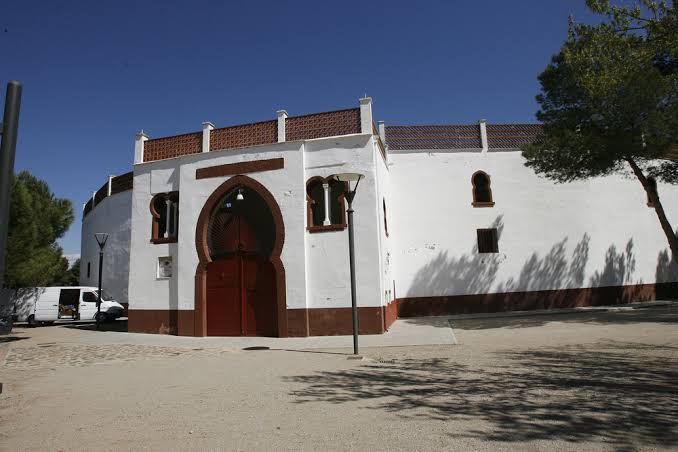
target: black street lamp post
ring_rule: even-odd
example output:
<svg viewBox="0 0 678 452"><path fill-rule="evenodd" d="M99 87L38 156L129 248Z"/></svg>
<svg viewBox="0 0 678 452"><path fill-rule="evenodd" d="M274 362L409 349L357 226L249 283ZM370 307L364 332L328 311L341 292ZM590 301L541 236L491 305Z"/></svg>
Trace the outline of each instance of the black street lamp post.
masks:
<svg viewBox="0 0 678 452"><path fill-rule="evenodd" d="M13 172L18 131L20 106L22 87L18 81L10 81L7 85L4 110L4 114L0 121L0 251L0 289L4 284L5 255L8 231L11 190L11 180ZM10 333L13 324L10 306L0 304L0 335Z"/></svg>
<svg viewBox="0 0 678 452"><path fill-rule="evenodd" d="M102 288L102 274L103 262L104 248L107 240L110 234L104 233L94 233L95 237L100 249L99 256L98 283L98 293L96 321L96 325L97 331L100 326L101 315L100 306L101 308Z"/></svg>
<svg viewBox="0 0 678 452"><path fill-rule="evenodd" d="M9 215L11 192L11 181L13 173L16 146L18 133L19 116L22 88L21 84L16 81L10 81L7 85L4 110L4 115L0 120L0 237L0 288L4 283L5 253L8 230Z"/></svg>
<svg viewBox="0 0 678 452"><path fill-rule="evenodd" d="M348 190L344 197L348 203L348 207L347 211L348 215L349 252L350 264L351 292L353 335L354 356L359 354L358 337L359 326L356 293L355 266L354 232L353 219L353 215L354 211L352 207L352 203L355 196L358 184L363 176L358 173L342 173L334 176L337 180L348 184ZM351 191L350 182L356 182Z"/></svg>

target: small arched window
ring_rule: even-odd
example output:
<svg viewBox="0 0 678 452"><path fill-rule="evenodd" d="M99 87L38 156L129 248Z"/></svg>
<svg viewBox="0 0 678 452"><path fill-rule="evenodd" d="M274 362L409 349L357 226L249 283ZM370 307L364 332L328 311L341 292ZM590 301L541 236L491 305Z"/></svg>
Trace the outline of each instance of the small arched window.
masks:
<svg viewBox="0 0 678 452"><path fill-rule="evenodd" d="M346 184L331 178L313 177L307 181L306 189L307 197L307 229L311 232L318 232L336 230L343 230L346 226L344 200L346 188Z"/></svg>
<svg viewBox="0 0 678 452"><path fill-rule="evenodd" d="M491 207L495 204L493 201L491 187L491 183L489 175L482 171L478 171L472 175L472 183L473 188L472 190L473 198L472 207Z"/></svg>
<svg viewBox="0 0 678 452"><path fill-rule="evenodd" d="M384 228L385 234L388 238L389 234L388 229L387 215L387 211L386 206L385 199L383 199L383 210Z"/></svg>
<svg viewBox="0 0 678 452"><path fill-rule="evenodd" d="M152 216L152 233L151 242L156 243L165 243L176 242L178 237L179 200L179 196L178 192L172 192L168 193L161 193L154 196L151 201L150 205L150 209Z"/></svg>
<svg viewBox="0 0 678 452"><path fill-rule="evenodd" d="M649 177L648 176L647 181L651 188L657 193L657 183L655 178L653 177ZM654 204L651 199L648 193L647 195L647 206L650 207L654 208Z"/></svg>

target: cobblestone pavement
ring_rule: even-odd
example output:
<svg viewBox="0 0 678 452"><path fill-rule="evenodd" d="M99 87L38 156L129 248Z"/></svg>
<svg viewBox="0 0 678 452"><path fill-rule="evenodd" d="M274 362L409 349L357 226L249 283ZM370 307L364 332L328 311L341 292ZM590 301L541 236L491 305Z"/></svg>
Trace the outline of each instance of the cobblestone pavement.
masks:
<svg viewBox="0 0 678 452"><path fill-rule="evenodd" d="M4 353L4 367L6 371L21 370L35 370L54 369L64 367L83 367L98 364L172 358L191 355L214 356L236 352L225 348L180 347L128 344L100 344L78 343L89 336L97 334L86 323L82 329L64 325L58 325L40 328L15 328L5 343L0 344ZM121 329L115 325L107 325L113 329Z"/></svg>
<svg viewBox="0 0 678 452"><path fill-rule="evenodd" d="M168 358L191 354L216 355L230 352L226 350L181 349L177 348L131 345L90 345L60 344L52 342L38 344L34 346L14 347L7 356L5 364L7 369L32 370L61 367L80 367L104 363L125 362L141 360Z"/></svg>

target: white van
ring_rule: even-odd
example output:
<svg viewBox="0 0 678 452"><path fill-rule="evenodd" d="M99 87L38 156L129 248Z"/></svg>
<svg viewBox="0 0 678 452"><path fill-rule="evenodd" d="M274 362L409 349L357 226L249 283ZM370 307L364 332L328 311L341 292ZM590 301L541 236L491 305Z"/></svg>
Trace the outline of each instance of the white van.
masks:
<svg viewBox="0 0 678 452"><path fill-rule="evenodd" d="M31 326L62 320L97 320L97 312L98 290L94 287L69 287L47 287L18 289L14 295L14 321L26 321ZM124 307L102 290L100 313L99 321L112 320L122 316Z"/></svg>

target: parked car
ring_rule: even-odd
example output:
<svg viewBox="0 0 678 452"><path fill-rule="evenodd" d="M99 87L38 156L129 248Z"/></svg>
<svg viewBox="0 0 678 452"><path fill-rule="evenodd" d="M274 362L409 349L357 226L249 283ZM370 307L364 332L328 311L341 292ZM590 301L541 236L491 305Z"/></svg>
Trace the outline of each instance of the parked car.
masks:
<svg viewBox="0 0 678 452"><path fill-rule="evenodd" d="M115 319L122 316L124 307L102 290L100 313L97 314L98 289L94 287L39 287L18 289L13 297L14 307L14 321L26 321L31 326L36 326L43 323L49 323L59 320L98 320L102 322Z"/></svg>

